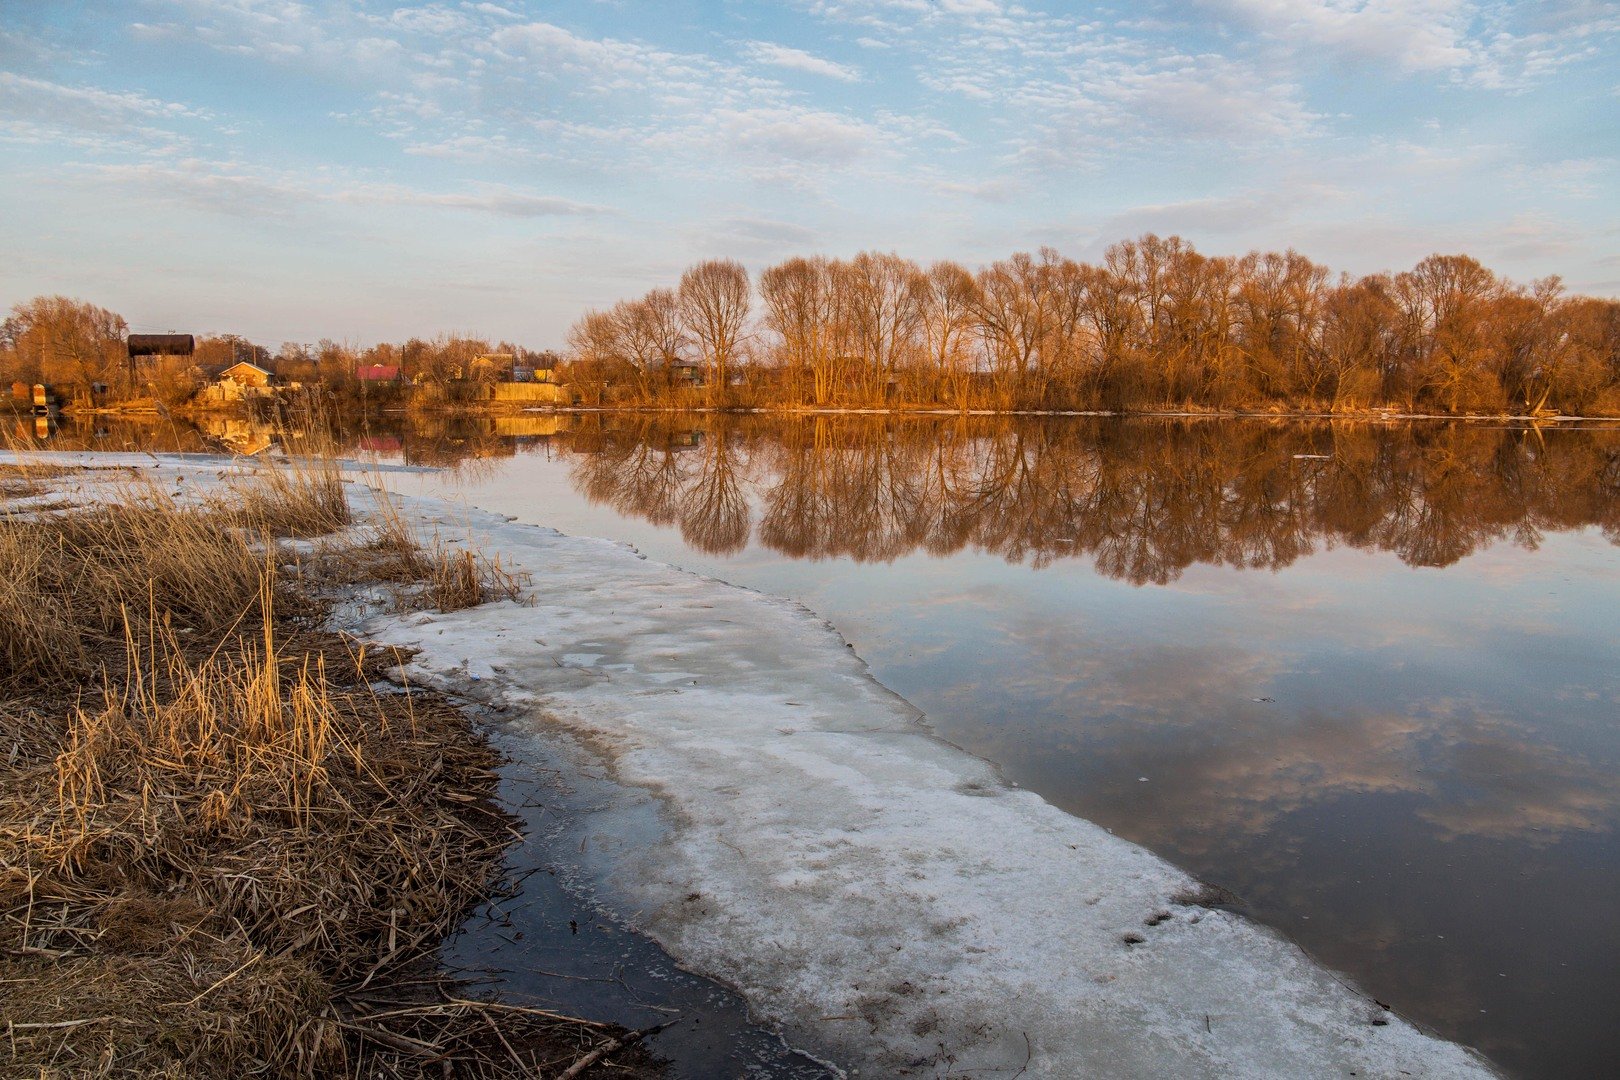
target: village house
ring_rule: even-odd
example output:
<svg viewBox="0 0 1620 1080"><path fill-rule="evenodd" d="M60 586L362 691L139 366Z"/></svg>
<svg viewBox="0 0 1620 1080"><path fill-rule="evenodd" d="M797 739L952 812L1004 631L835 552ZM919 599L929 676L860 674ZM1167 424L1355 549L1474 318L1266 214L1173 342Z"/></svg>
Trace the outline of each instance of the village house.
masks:
<svg viewBox="0 0 1620 1080"><path fill-rule="evenodd" d="M517 358L511 353L492 353L475 356L469 365L468 378L478 382L515 381L511 377Z"/></svg>
<svg viewBox="0 0 1620 1080"><path fill-rule="evenodd" d="M204 404L233 404L255 399L273 397L283 385L272 371L248 361L240 361L221 370L214 379L198 393L197 400ZM298 384L292 384L287 388L296 389Z"/></svg>
<svg viewBox="0 0 1620 1080"><path fill-rule="evenodd" d="M671 362L668 366L668 376L672 385L697 387L705 384L703 367L700 362L684 359L678 359Z"/></svg>
<svg viewBox="0 0 1620 1080"><path fill-rule="evenodd" d="M225 397L236 399L259 396L270 390L276 380L273 372L249 361L239 361L220 372L213 385Z"/></svg>
<svg viewBox="0 0 1620 1080"><path fill-rule="evenodd" d="M356 370L356 379L363 384L378 384L393 385L405 383L407 380L401 367L396 365L371 364L359 366Z"/></svg>
<svg viewBox="0 0 1620 1080"><path fill-rule="evenodd" d="M221 371L216 382L222 383L228 381L243 389L265 389L273 385L275 381L274 373L260 366L247 361L240 361Z"/></svg>

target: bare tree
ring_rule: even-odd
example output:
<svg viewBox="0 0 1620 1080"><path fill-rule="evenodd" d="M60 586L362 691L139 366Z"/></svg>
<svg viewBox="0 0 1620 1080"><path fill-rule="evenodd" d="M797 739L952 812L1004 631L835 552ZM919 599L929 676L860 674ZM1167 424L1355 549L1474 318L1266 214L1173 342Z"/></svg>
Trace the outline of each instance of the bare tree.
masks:
<svg viewBox="0 0 1620 1080"><path fill-rule="evenodd" d="M748 318L750 302L750 286L747 272L741 264L732 260L709 260L689 268L681 277L677 295L683 323L702 350L704 359L709 368L713 395L723 399L729 380L731 367L737 357L739 346Z"/></svg>
<svg viewBox="0 0 1620 1080"><path fill-rule="evenodd" d="M928 271L920 318L921 335L937 388L936 393L944 393L960 408L968 408L973 364L972 339L977 287L971 274L957 263L942 260L933 264Z"/></svg>
<svg viewBox="0 0 1620 1080"><path fill-rule="evenodd" d="M8 332L14 342L15 369L29 381L41 380L73 386L88 394L93 383L131 383L124 341L128 327L121 315L86 302L57 295L37 297L13 307Z"/></svg>
<svg viewBox="0 0 1620 1080"><path fill-rule="evenodd" d="M833 337L836 311L831 262L823 257L791 259L760 274L760 292L765 304L765 326L778 337L777 351L790 397L797 403L802 403L807 388L816 404L827 404L833 389Z"/></svg>
<svg viewBox="0 0 1620 1080"><path fill-rule="evenodd" d="M883 400L900 367L915 356L919 329L927 288L926 279L915 263L892 253L861 252L847 265L848 313L856 353L863 361L861 375L866 384L865 399L869 402Z"/></svg>

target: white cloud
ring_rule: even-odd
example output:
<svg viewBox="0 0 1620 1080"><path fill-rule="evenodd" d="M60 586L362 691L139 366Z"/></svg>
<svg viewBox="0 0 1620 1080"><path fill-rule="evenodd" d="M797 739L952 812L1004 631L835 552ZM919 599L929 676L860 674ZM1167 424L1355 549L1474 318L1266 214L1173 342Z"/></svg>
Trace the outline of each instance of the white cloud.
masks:
<svg viewBox="0 0 1620 1080"><path fill-rule="evenodd" d="M1620 7L1602 0L1555 0L1545 3L1510 5L1477 0L1205 0L1234 16L1265 39L1281 42L1297 52L1300 62L1311 63L1318 49L1349 60L1383 64L1405 72L1447 72L1484 89L1516 90L1548 78L1572 63L1595 59L1620 30Z"/></svg>
<svg viewBox="0 0 1620 1080"><path fill-rule="evenodd" d="M504 135L485 135L469 133L447 137L436 141L415 141L407 143L403 152L415 156L472 162L484 162L532 160L538 156L527 146Z"/></svg>
<svg viewBox="0 0 1620 1080"><path fill-rule="evenodd" d="M1466 37L1476 6L1468 0L1220 0L1223 5L1263 34L1301 47L1326 48L1361 58L1385 61L1407 70L1455 69L1469 65L1477 58Z"/></svg>
<svg viewBox="0 0 1620 1080"><path fill-rule="evenodd" d="M423 7L394 9L387 18L391 24L409 33L435 35L446 35L463 31L469 25L467 17L461 13L435 4Z"/></svg>
<svg viewBox="0 0 1620 1080"><path fill-rule="evenodd" d="M325 197L332 201L368 205L401 205L474 211L518 218L594 215L604 213L606 208L554 196L539 195L494 185L481 185L472 193L425 192L401 186L378 186L356 187L330 193Z"/></svg>
<svg viewBox="0 0 1620 1080"><path fill-rule="evenodd" d="M1105 241L1152 231L1162 235L1183 234L1198 238L1205 235L1227 235L1247 233L1275 223L1286 216L1294 197L1275 191L1227 196L1213 196L1163 204L1138 206L1109 219L1099 230Z"/></svg>
<svg viewBox="0 0 1620 1080"><path fill-rule="evenodd" d="M1614 191L1616 178L1620 173L1620 162L1613 158L1586 157L1566 159L1536 164L1524 164L1514 167L1512 171L1520 187L1530 193L1551 191L1565 198L1583 200L1597 198L1606 190Z"/></svg>
<svg viewBox="0 0 1620 1080"><path fill-rule="evenodd" d="M861 82L861 74L854 68L816 56L805 51L777 44L756 41L748 44L746 49L747 57L755 63L788 69L848 82Z"/></svg>
<svg viewBox="0 0 1620 1080"><path fill-rule="evenodd" d="M1084 88L1094 101L1126 107L1129 123L1181 138L1219 139L1284 137L1305 134L1317 118L1303 104L1299 88L1285 84L1269 84L1256 71L1218 56L1181 57L1159 70L1128 69L1119 71L1113 78L1091 82Z"/></svg>
<svg viewBox="0 0 1620 1080"><path fill-rule="evenodd" d="M947 14L962 16L998 16L1004 14L1005 6L997 0L938 0L938 7Z"/></svg>
<svg viewBox="0 0 1620 1080"><path fill-rule="evenodd" d="M189 159L173 163L148 162L98 165L87 170L87 174L101 184L167 202L182 203L235 216L285 216L309 206L334 205L462 210L515 218L567 217L607 213L604 207L494 184L477 184L467 191L443 192L322 174L310 175L264 169L239 162Z"/></svg>
<svg viewBox="0 0 1620 1080"><path fill-rule="evenodd" d="M771 167L786 162L804 165L845 166L890 146L891 139L875 125L827 111L799 106L784 105L755 108L721 108L706 117L701 128L678 131L648 139L651 145L676 149L696 144L706 149L704 153L736 151L756 164Z"/></svg>
<svg viewBox="0 0 1620 1080"><path fill-rule="evenodd" d="M0 72L0 114L33 117L76 126L109 126L126 123L134 116L157 120L188 119L206 119L209 114L193 107L128 91L116 91L84 86L71 86L8 72Z"/></svg>
<svg viewBox="0 0 1620 1080"><path fill-rule="evenodd" d="M113 189L121 193L133 192L160 202L184 204L209 211L242 217L288 216L311 197L311 192L291 183L267 178L237 162L212 162L190 159L170 164L153 162L107 164L94 167L87 171L100 187Z"/></svg>

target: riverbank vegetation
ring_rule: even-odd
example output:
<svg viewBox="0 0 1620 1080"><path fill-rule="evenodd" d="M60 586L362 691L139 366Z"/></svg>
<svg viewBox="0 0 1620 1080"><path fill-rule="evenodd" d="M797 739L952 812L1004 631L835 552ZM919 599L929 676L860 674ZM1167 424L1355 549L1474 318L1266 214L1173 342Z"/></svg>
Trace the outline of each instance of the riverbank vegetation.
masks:
<svg viewBox="0 0 1620 1080"><path fill-rule="evenodd" d="M952 261L922 267L898 255L864 252L850 259L792 258L758 274L759 321L750 324L737 297L747 297L748 276L736 262L705 263L687 272L678 286L584 315L571 332L575 385L612 384L618 401L665 397L640 372L670 368L684 357L700 361L714 402L807 407L936 407L997 410L1271 409L1340 412L1373 409L1444 413L1620 412L1620 302L1566 295L1556 277L1518 286L1466 256L1433 256L1401 273L1341 277L1294 251L1210 258L1179 238L1149 236L1111 246L1096 265L1075 261L1050 248L997 261L974 272Z"/></svg>
<svg viewBox="0 0 1620 1080"><path fill-rule="evenodd" d="M458 606L513 592L514 579L472 554L422 549L397 513L355 530L336 468L323 462L195 492L134 478L84 483L84 475L27 458L3 469L8 505L0 516L0 1024L11 1076L554 1076L587 1056L621 1075L650 1075L646 1058L620 1046L622 1032L537 1009L478 999L435 964L437 944L495 884L514 823L495 803L498 758L458 708L421 688L389 693L382 676L405 659L321 629L328 606L346 588L366 583L407 606Z"/></svg>
<svg viewBox="0 0 1620 1080"><path fill-rule="evenodd" d="M98 384L111 399L164 401L177 408L216 371L245 359L344 408L374 405L450 410L487 407L499 382L537 380L566 384L565 404L675 408L1218 411L1521 415L1620 415L1620 301L1568 294L1556 276L1525 284L1509 281L1467 255L1434 255L1399 273L1339 275L1293 250L1210 257L1180 238L1150 235L1113 245L1093 264L1048 249L1016 254L975 270L947 260L926 267L896 254L791 258L752 275L736 261L710 260L642 296L582 314L569 330L565 355L466 335L358 347L335 342L284 343L277 353L231 334L202 338L195 357L130 364L122 349L125 321L102 307L45 296L15 307L0 333L0 381L60 383L83 401Z"/></svg>

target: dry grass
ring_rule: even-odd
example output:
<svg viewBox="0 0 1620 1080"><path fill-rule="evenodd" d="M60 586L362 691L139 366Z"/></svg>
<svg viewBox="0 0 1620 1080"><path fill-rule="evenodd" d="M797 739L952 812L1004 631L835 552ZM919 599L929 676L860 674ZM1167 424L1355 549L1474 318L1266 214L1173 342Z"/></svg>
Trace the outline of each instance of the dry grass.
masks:
<svg viewBox="0 0 1620 1080"><path fill-rule="evenodd" d="M469 547L456 548L437 539L431 553L431 569L418 601L425 606L440 611L453 611L499 600L521 601L527 579L524 575L512 573L501 566L499 556L489 560Z"/></svg>
<svg viewBox="0 0 1620 1080"><path fill-rule="evenodd" d="M350 522L350 513L337 469L331 462L304 462L290 469L271 468L245 481L231 481L231 492L185 502L149 480L135 479L111 485L106 503L68 515L0 514L0 690L85 677L107 643L122 634L125 622L140 623L148 616L178 622L190 632L216 636L254 613L272 537L324 535Z"/></svg>
<svg viewBox="0 0 1620 1080"><path fill-rule="evenodd" d="M149 617L167 621L194 633L219 634L252 613L262 588L263 559L243 532L226 528L204 511L163 502L157 491L127 487L120 502L70 514L39 517L0 514L0 661L0 690L89 678L104 647L121 639L126 623L137 625Z"/></svg>
<svg viewBox="0 0 1620 1080"><path fill-rule="evenodd" d="M69 473L68 469L39 462L36 455L19 455L16 461L0 463L0 499L19 499L44 494L49 490L46 482Z"/></svg>
<svg viewBox="0 0 1620 1080"><path fill-rule="evenodd" d="M541 1011L463 1000L431 961L438 942L483 894L512 838L511 821L494 803L497 758L457 709L430 693L373 693L373 682L401 660L308 628L292 576L279 570L270 533L306 535L316 520L338 521L327 481L290 475L230 503L180 504L151 486L126 491L120 504L33 520L0 516L0 643L7 664L0 687L0 1044L13 1076L262 1076L553 1075L612 1040L615 1032ZM646 1076L645 1059L622 1049L592 1068ZM438 555L394 553L399 561L431 569Z"/></svg>
<svg viewBox="0 0 1620 1080"><path fill-rule="evenodd" d="M530 577L502 566L498 555L489 559L469 546L458 546L437 536L426 546L411 525L406 522L385 492L378 492L376 512L372 516L374 538L367 550L372 557L370 563L362 562L360 572L373 579L393 581L400 586L395 592L395 604L402 610L430 609L449 612L501 600L521 601Z"/></svg>
<svg viewBox="0 0 1620 1080"><path fill-rule="evenodd" d="M248 529L277 536L313 537L328 534L350 523L352 519L338 465L332 458L299 457L283 467L272 464L247 479L229 481L231 494L211 497L208 508L219 518L231 520Z"/></svg>

